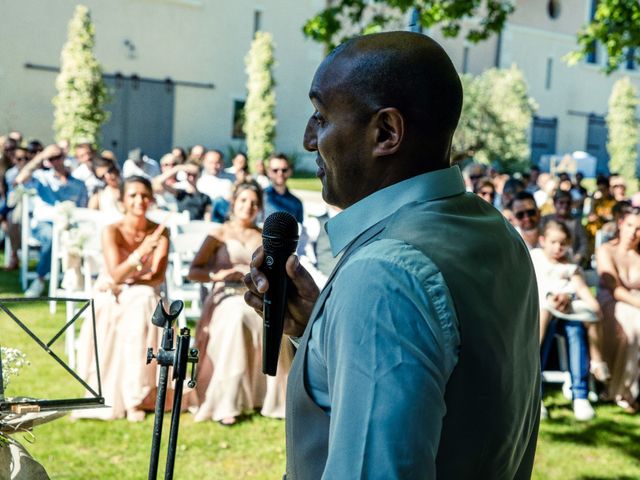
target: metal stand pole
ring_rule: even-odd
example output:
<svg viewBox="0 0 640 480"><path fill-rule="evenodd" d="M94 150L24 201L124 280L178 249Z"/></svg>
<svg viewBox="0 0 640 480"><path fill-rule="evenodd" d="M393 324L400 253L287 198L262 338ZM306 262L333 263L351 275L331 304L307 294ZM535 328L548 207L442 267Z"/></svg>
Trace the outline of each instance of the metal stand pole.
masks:
<svg viewBox="0 0 640 480"><path fill-rule="evenodd" d="M195 387L195 365L198 361L198 349L189 349L190 337L190 332L188 328L183 328L177 339L177 349L173 350L173 329L171 324L179 315L184 305L182 301L176 301L171 304L169 312L165 312L160 301L152 318L154 325L164 327L162 343L156 356L150 347L147 352L147 364L155 359L160 366L160 373L155 410L155 417L148 480L156 480L159 460L159 456L167 388L169 367L173 366L173 379L175 383L170 432L165 473L165 480L172 480L175 461L183 388L183 384L186 377L187 365L192 364L191 378L188 384L190 388Z"/></svg>

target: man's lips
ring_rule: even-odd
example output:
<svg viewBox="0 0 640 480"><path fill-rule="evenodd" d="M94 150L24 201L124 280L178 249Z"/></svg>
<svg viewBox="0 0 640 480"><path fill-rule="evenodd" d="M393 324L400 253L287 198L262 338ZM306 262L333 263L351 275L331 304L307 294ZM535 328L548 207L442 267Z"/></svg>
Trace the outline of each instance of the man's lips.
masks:
<svg viewBox="0 0 640 480"><path fill-rule="evenodd" d="M318 157L316 161L317 166L318 164L318 170L317 168L316 175L317 177L321 177L324 176L325 172L323 164L320 157Z"/></svg>

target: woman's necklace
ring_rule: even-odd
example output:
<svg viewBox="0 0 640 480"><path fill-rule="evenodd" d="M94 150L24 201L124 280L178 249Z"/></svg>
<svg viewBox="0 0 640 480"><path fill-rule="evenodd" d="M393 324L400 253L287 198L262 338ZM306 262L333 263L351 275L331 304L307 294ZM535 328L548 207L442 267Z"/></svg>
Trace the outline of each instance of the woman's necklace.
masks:
<svg viewBox="0 0 640 480"><path fill-rule="evenodd" d="M146 235L146 231L141 231L135 228L136 227L131 227L123 225L123 230L122 228L123 233L127 239L131 241L131 243L137 243L135 244L141 243Z"/></svg>

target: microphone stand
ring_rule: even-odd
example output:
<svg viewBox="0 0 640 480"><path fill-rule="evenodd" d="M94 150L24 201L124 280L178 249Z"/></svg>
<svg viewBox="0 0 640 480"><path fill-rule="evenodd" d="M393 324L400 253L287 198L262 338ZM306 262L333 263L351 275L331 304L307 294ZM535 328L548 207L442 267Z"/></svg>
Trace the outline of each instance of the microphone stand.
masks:
<svg viewBox="0 0 640 480"><path fill-rule="evenodd" d="M183 301L177 300L170 304L169 312L165 311L161 300L152 317L152 324L164 329L160 348L155 356L151 347L147 349L147 365L154 359L160 366L160 370L155 409L155 415L148 480L156 480L158 468L168 377L169 366L173 367L173 379L175 386L165 472L165 480L172 480L175 460L180 417L183 387L188 363L192 364L191 376L187 386L191 388L195 387L195 366L198 361L199 351L194 348L189 349L190 337L190 331L187 327L181 329L177 339L176 350L173 349L173 342L174 334L172 324L180 314L184 306Z"/></svg>

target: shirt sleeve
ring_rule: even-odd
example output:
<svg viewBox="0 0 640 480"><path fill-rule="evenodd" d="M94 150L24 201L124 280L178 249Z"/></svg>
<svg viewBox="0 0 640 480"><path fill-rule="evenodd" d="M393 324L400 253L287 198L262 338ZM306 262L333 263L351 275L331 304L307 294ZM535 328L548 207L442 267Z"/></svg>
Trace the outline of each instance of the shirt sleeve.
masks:
<svg viewBox="0 0 640 480"><path fill-rule="evenodd" d="M341 270L334 282L330 299L325 306L324 322L320 340L326 365L330 411L329 451L323 479L374 479L435 478L435 461L439 443L442 421L446 411L444 398L445 386L457 361L459 336L453 304L448 289L440 272L430 260L411 246L392 240L381 240L364 255L355 255Z"/></svg>

